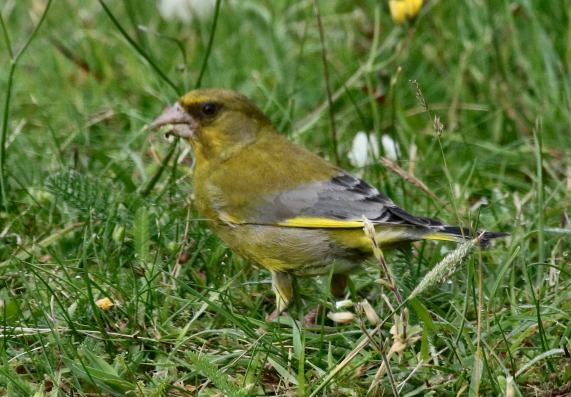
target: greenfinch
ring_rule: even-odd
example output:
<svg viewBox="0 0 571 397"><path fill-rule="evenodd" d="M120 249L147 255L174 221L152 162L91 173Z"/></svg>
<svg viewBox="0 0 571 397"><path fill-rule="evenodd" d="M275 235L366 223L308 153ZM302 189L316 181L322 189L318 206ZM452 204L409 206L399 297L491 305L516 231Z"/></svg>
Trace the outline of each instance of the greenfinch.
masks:
<svg viewBox="0 0 571 397"><path fill-rule="evenodd" d="M476 234L468 229L444 224L436 219L412 215L399 207L388 197L369 184L290 141L278 133L267 116L249 99L234 91L219 89L197 89L186 94L173 106L166 109L151 125L152 130L168 125L167 132L189 141L193 149L195 160L193 183L197 210L210 221L211 228L231 250L270 272L276 297L276 315L284 311L294 298L293 277L332 274L331 291L336 296L342 296L347 282L347 274L372 256L372 244L363 229L365 217L374 225L377 241L383 249L400 246L404 243L421 240L461 241ZM504 233L478 232L483 243Z"/></svg>

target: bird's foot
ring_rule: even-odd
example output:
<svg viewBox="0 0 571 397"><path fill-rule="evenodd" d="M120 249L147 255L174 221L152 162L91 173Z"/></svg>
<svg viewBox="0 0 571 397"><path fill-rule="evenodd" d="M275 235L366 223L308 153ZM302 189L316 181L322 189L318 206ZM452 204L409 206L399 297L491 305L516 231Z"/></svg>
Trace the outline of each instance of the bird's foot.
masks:
<svg viewBox="0 0 571 397"><path fill-rule="evenodd" d="M287 310L279 311L276 309L266 316L266 321L268 322L272 322L282 315L288 315L288 314Z"/></svg>
<svg viewBox="0 0 571 397"><path fill-rule="evenodd" d="M317 305L317 306L309 311L304 317L304 326L308 328L314 327L318 324L317 322L319 315L323 313L323 306L321 305Z"/></svg>

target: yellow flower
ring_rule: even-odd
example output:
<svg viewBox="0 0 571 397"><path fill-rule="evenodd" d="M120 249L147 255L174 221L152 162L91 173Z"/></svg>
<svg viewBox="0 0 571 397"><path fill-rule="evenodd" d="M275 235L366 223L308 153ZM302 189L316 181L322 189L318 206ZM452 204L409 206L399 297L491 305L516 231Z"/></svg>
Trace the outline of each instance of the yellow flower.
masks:
<svg viewBox="0 0 571 397"><path fill-rule="evenodd" d="M400 24L404 22L406 14L406 6L405 1L401 0L389 0L389 6L391 15L395 23Z"/></svg>
<svg viewBox="0 0 571 397"><path fill-rule="evenodd" d="M106 297L96 301L95 303L101 310L106 311L113 307L114 305L113 301L110 298Z"/></svg>
<svg viewBox="0 0 571 397"><path fill-rule="evenodd" d="M412 19L417 15L421 8L423 4L423 0L389 0L389 6L391 15L394 21L399 24L403 23L405 19Z"/></svg>

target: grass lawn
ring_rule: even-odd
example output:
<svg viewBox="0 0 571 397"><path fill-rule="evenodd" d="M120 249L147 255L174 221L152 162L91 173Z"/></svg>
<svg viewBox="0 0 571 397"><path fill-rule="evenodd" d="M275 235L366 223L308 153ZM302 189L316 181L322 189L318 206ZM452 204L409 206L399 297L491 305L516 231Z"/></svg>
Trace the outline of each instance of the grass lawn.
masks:
<svg viewBox="0 0 571 397"><path fill-rule="evenodd" d="M4 0L0 2L0 335L0 395L15 396L511 396L568 396L571 392L571 26L571 6L563 1L519 0L427 1L416 19L399 25L392 21L387 0L317 0L323 36L316 17L315 1L222 0L219 5L203 0L191 20L170 19L155 1ZM169 142L145 128L166 106L195 86L237 89L254 100L286 136L375 185L411 213L440 218L445 222L511 233L484 250L475 248L461 261L446 256L457 246L441 242L415 243L410 250L385 252L398 291L407 302L400 309L394 290L374 259L351 277L345 308L339 308L327 287L329 277L298 279L298 297L288 316L270 324L264 319L275 307L268 273L235 256L215 237L193 206L192 155L186 142ZM396 158L387 162L390 147L386 146L364 166L356 166L349 154L358 131L398 144ZM302 316L321 303L326 313L352 312L354 319L341 324L321 315L315 328L303 327ZM434 278L429 272L438 265L445 275ZM378 327L370 311L383 321ZM418 284L423 290L410 298Z"/></svg>

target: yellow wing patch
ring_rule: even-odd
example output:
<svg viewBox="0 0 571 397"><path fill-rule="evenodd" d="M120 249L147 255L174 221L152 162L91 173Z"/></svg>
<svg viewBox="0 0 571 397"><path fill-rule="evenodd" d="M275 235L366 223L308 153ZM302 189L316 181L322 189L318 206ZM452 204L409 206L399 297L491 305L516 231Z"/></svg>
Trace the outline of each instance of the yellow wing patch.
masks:
<svg viewBox="0 0 571 397"><path fill-rule="evenodd" d="M359 220L340 220L327 218L315 217L294 217L296 218L291 218L277 224L277 225L291 227L308 228L363 228L363 222Z"/></svg>
<svg viewBox="0 0 571 397"><path fill-rule="evenodd" d="M455 236L448 234L436 232L434 233L430 233L423 236L424 239L429 240L450 241L458 242L459 238Z"/></svg>

